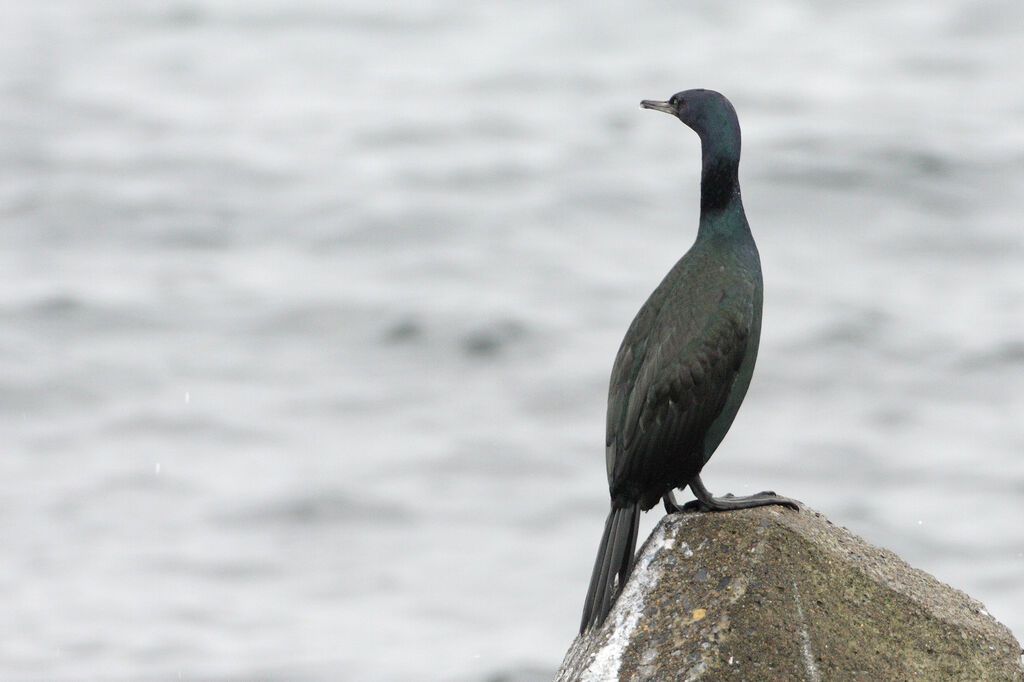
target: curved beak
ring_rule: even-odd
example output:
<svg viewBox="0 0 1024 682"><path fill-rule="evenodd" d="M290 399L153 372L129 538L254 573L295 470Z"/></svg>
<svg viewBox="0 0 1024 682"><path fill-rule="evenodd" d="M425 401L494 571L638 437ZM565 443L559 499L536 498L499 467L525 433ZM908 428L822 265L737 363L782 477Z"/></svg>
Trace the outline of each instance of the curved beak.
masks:
<svg viewBox="0 0 1024 682"><path fill-rule="evenodd" d="M673 115L677 114L676 113L673 107L666 101L643 100L640 104L641 108L654 110Z"/></svg>

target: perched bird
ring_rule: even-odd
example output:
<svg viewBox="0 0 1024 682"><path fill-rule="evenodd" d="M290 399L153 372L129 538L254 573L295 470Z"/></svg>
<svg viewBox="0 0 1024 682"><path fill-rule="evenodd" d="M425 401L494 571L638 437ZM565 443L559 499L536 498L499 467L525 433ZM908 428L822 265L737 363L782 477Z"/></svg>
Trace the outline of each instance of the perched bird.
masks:
<svg viewBox="0 0 1024 682"><path fill-rule="evenodd" d="M744 213L738 180L741 139L738 119L732 104L719 92L697 89L676 93L667 102L644 100L641 107L674 115L699 135L702 147L700 219L695 243L670 271L637 313L620 346L611 372L606 429L606 461L611 503L583 611L581 633L604 622L618 592L625 584L633 567L639 516L662 500L668 513L690 509L717 511L781 504L797 509L797 503L768 491L745 497L714 497L703 485L699 474L730 428L749 386L757 353L761 326L763 286L759 256ZM689 486L697 499L679 507L672 490Z"/></svg>

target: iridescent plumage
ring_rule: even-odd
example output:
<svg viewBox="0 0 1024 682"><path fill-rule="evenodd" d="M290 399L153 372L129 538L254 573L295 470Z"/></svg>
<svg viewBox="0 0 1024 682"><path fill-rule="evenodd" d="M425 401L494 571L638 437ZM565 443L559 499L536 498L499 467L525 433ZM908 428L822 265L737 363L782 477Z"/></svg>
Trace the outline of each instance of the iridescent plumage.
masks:
<svg viewBox="0 0 1024 682"><path fill-rule="evenodd" d="M675 115L699 134L702 145L701 214L696 242L664 278L635 316L620 346L611 372L606 431L606 458L611 504L584 609L580 632L604 622L618 590L624 585L632 569L639 514L663 500L668 511L679 511L671 491L690 485L698 500L687 505L707 512L779 503L796 508L795 502L769 492L747 497L711 497L698 475L729 429L749 386L759 344L763 290L759 256L743 210L738 181L740 130L735 111L724 95L704 89L679 92L666 102L644 101L641 106Z"/></svg>

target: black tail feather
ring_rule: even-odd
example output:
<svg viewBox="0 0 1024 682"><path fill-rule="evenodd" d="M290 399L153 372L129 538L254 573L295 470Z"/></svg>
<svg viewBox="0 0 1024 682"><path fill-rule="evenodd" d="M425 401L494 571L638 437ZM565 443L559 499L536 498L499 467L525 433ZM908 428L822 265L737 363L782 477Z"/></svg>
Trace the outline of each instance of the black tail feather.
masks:
<svg viewBox="0 0 1024 682"><path fill-rule="evenodd" d="M580 630L581 634L591 627L600 626L610 611L617 593L615 583L618 574L618 592L624 586L633 568L634 552L637 536L640 511L638 503L631 503L621 507L613 507L607 518L594 567L584 607Z"/></svg>
<svg viewBox="0 0 1024 682"><path fill-rule="evenodd" d="M624 586L628 580L634 567L635 559L635 549L638 537L638 528L640 517L640 511L638 506L634 506L631 516L630 533L626 546L627 550L622 554L622 562L619 569L619 585Z"/></svg>

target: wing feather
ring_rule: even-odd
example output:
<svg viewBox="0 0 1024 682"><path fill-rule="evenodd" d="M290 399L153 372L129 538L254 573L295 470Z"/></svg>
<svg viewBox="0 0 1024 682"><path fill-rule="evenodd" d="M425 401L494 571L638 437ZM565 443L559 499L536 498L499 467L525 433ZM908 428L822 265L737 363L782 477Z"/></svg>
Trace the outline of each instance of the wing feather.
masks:
<svg viewBox="0 0 1024 682"><path fill-rule="evenodd" d="M634 320L619 349L610 382L606 440L606 454L610 487L614 496L618 488L636 487L635 495L650 495L647 485L664 485L674 473L693 466L696 474L703 463L698 449L709 426L725 408L747 349L754 313L755 283L752 277L718 277L719 268L702 268L703 260L683 258L655 291ZM688 286L681 291L680 282Z"/></svg>

